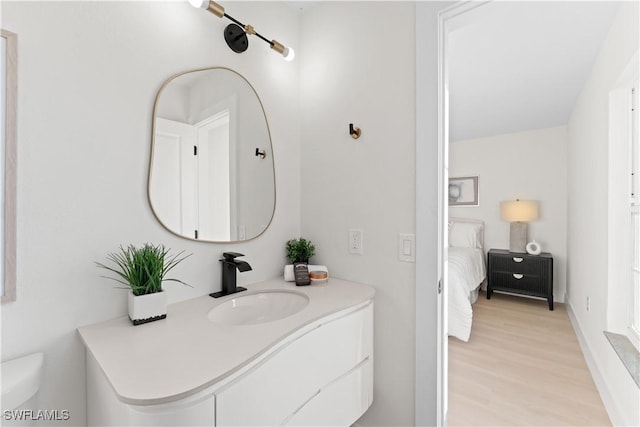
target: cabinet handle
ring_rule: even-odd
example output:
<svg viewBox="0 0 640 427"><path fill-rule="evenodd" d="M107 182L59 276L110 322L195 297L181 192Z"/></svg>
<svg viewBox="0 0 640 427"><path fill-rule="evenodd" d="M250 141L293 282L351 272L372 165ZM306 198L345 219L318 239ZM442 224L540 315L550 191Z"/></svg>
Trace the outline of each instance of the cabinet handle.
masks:
<svg viewBox="0 0 640 427"><path fill-rule="evenodd" d="M512 258L514 262L519 263L520 263L525 259L518 257L514 257Z"/></svg>
<svg viewBox="0 0 640 427"><path fill-rule="evenodd" d="M523 278L525 276L522 274L518 274L514 273L513 276L514 278L518 279L518 280Z"/></svg>

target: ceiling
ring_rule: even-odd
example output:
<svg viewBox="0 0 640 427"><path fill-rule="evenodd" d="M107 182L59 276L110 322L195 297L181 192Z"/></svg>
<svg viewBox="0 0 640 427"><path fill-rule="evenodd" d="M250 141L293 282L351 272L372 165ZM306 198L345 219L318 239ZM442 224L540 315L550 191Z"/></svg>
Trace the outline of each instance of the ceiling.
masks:
<svg viewBox="0 0 640 427"><path fill-rule="evenodd" d="M450 140L455 141L562 125L567 123L613 20L620 3L608 1L596 2L592 1L582 2L537 1L507 2L496 1L482 5L454 20L455 27L448 35L449 56Z"/></svg>

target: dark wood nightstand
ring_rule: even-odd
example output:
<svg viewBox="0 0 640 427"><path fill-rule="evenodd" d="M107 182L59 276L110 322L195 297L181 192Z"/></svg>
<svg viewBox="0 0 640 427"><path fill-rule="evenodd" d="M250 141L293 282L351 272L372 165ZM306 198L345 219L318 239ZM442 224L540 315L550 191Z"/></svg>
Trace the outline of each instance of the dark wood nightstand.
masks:
<svg viewBox="0 0 640 427"><path fill-rule="evenodd" d="M548 300L549 310L553 310L553 256L545 251L538 255L531 255L524 253L513 253L506 250L492 249L488 251L487 274L487 299L490 299L493 290L544 298Z"/></svg>

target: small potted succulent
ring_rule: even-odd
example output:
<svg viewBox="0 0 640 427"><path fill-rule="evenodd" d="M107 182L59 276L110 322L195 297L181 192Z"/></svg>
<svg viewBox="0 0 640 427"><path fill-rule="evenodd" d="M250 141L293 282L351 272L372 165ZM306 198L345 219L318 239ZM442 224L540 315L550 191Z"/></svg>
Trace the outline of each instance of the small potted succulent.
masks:
<svg viewBox="0 0 640 427"><path fill-rule="evenodd" d="M141 247L130 245L126 247L120 246L120 251L108 254L107 259L114 264L111 266L96 262L97 267L107 269L118 277L112 277L102 276L124 285L123 289L131 289L128 298L128 308L129 316L133 324L137 325L166 318L167 308L167 297L161 286L164 281L172 281L191 286L180 280L166 277L167 273L191 254L183 256L184 251L174 255L169 255L169 250L162 245L154 245L147 243Z"/></svg>
<svg viewBox="0 0 640 427"><path fill-rule="evenodd" d="M300 263L308 263L310 258L315 254L315 247L312 242L303 238L293 239L287 241L286 246L287 257L293 264Z"/></svg>

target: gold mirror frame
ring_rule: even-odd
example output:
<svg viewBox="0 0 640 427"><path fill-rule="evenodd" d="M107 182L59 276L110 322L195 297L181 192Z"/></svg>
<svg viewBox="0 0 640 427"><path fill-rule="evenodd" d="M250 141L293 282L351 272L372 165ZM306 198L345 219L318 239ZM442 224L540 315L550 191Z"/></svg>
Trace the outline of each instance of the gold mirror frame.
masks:
<svg viewBox="0 0 640 427"><path fill-rule="evenodd" d="M277 197L275 173L275 164L273 152L273 146L270 129L264 106L256 90L246 78L239 73L229 68L223 67L208 67L197 69L189 70L175 74L166 80L159 89L156 97L153 110L151 144L151 153L149 161L149 167L147 193L150 206L156 218L164 228L177 236L191 240L214 243L233 243L243 241L250 241L262 235L268 228L273 220L276 205ZM240 235L238 239L223 240L202 238L201 236L195 237L180 232L167 225L158 211L154 203L152 195L152 181L154 173L154 162L156 147L156 134L158 130L157 121L161 97L165 89L178 78L193 73L204 72L206 71L226 71L241 79L241 80L255 97L257 110L259 110L264 120L264 130L268 145L268 150L255 148L255 156L260 158L263 161L269 161L271 168L271 179L265 182L271 183L272 193L272 205L270 210L264 212L264 225L259 225L259 231L248 234L243 239ZM237 230L233 230L237 235L242 234Z"/></svg>

